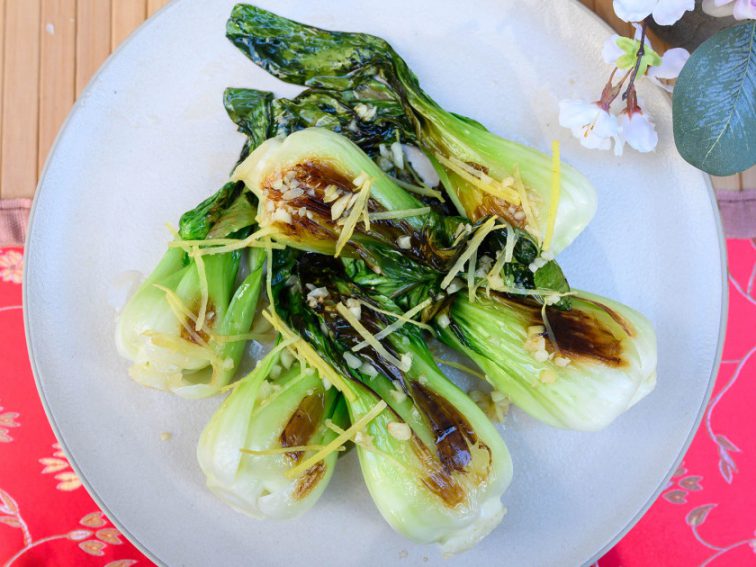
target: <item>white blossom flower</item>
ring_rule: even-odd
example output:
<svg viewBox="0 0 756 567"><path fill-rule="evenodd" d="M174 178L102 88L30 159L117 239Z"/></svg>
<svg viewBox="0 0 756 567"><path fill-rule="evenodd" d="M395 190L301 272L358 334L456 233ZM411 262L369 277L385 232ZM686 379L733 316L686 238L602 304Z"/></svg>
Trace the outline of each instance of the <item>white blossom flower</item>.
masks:
<svg viewBox="0 0 756 567"><path fill-rule="evenodd" d="M623 110L619 116L619 124L620 132L619 143L615 143L615 155L622 155L625 143L637 151L642 153L654 151L658 142L658 135L655 129L655 125L647 114L642 111L638 106L633 111Z"/></svg>
<svg viewBox="0 0 756 567"><path fill-rule="evenodd" d="M634 35L633 39L628 38L617 34L612 34L605 42L602 49L602 57L606 63L614 64L619 67L617 63L623 56L627 57L631 65L622 68L628 68L635 64L637 52L640 45L640 40L643 34L641 25L633 22L631 25L634 29ZM644 41L647 51L655 52L647 36Z"/></svg>
<svg viewBox="0 0 756 567"><path fill-rule="evenodd" d="M721 17L732 16L737 20L756 19L756 0L704 0L702 6L703 11L709 15L716 17Z"/></svg>
<svg viewBox="0 0 756 567"><path fill-rule="evenodd" d="M615 149L618 143L619 129L616 116L610 113L597 102L574 100L560 100L559 125L570 129L572 133L585 148L607 150L611 148L611 140L615 139Z"/></svg>
<svg viewBox="0 0 756 567"><path fill-rule="evenodd" d="M661 58L661 63L657 66L651 66L648 70L647 75L651 81L669 92L672 92L672 86L665 82L676 79L690 56L690 54L685 48L673 48L666 51Z"/></svg>
<svg viewBox="0 0 756 567"><path fill-rule="evenodd" d="M626 55L626 51L617 42L623 37L613 33L604 43L602 49L602 57L605 62L616 66L619 59Z"/></svg>
<svg viewBox="0 0 756 567"><path fill-rule="evenodd" d="M672 25L682 17L686 11L692 11L695 7L695 0L613 0L614 11L619 18L627 22L640 22L650 15L652 15L654 20L661 25Z"/></svg>

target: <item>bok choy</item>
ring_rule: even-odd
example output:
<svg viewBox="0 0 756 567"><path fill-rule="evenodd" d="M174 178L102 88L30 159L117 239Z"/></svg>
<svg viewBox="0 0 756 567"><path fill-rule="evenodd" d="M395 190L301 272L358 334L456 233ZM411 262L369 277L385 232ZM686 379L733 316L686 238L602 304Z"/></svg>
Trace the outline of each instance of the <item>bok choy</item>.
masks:
<svg viewBox="0 0 756 567"><path fill-rule="evenodd" d="M179 234L152 273L140 286L119 315L116 332L116 341L120 354L132 362L129 372L132 378L143 385L170 391L186 397L203 397L216 394L232 380L241 359L260 295L264 255L260 249L251 248L248 254L249 273L238 286L237 279L243 252L238 250L204 256L197 244L210 237L241 237L246 235L254 221L255 209L240 184L230 183L213 196L182 217Z"/></svg>
<svg viewBox="0 0 756 567"><path fill-rule="evenodd" d="M456 295L435 317L435 326L440 337L446 344L470 357L481 369L494 387L509 396L513 403L537 419L554 426L582 430L598 430L603 428L653 390L656 380L656 337L650 322L636 311L615 301L581 291L571 295L571 309L565 310L539 304L532 300L495 295L490 298L478 295L472 303L465 294Z"/></svg>
<svg viewBox="0 0 756 567"><path fill-rule="evenodd" d="M227 24L227 37L256 64L278 78L291 83L337 92L351 92L363 115L378 114L376 105L361 100L362 92L373 93L366 85L381 84L381 92L392 91L392 100L400 102L414 130L414 136L433 163L450 198L460 214L474 221L490 215L496 215L540 240L549 239L546 246L556 253L568 246L593 217L596 207L595 191L587 179L569 165L561 163L561 190L558 198L552 191L551 158L536 149L496 136L476 121L444 110L423 91L414 73L386 41L366 34L328 31L289 20L254 6L239 4L234 8Z"/></svg>
<svg viewBox="0 0 756 567"><path fill-rule="evenodd" d="M485 275L495 267L502 274L496 279L513 291L535 287L549 291L565 291L569 289L559 267L553 261L536 265L540 248L527 233L500 222L493 232L492 217L474 225L461 217L441 215L395 183L358 147L348 139L323 128L309 128L266 141L237 167L232 178L243 181L259 200L257 223L277 242L308 251L341 256L354 280L400 302L404 308L411 307L450 288L453 279L448 276L469 243L475 243L475 257L470 261L490 259ZM475 280L478 284L481 277L476 266ZM507 249L507 238L513 244Z"/></svg>
<svg viewBox="0 0 756 567"><path fill-rule="evenodd" d="M287 343L279 343L250 373L233 386L232 392L213 416L202 433L197 450L198 461L206 477L208 487L225 502L237 510L257 518L290 518L302 514L316 502L330 481L338 454L334 452L295 475L287 475L288 472L334 440L337 434L327 424L345 428L348 418L340 395L334 388L326 391L321 378L314 369L303 367L285 348Z"/></svg>
<svg viewBox="0 0 756 567"><path fill-rule="evenodd" d="M513 478L512 460L504 440L477 402L485 402L483 392L464 393L440 371L426 341L433 336L471 359L494 389L486 407L500 411L510 400L535 418L553 426L581 430L601 430L654 389L656 377L656 336L648 320L627 306L571 287L554 255L575 239L596 212L596 194L584 176L560 161L557 143L551 156L493 134L475 120L444 110L427 95L403 59L383 39L360 33L332 32L294 22L253 6L239 4L227 23L227 37L255 63L283 81L307 87L293 99L277 98L272 93L248 88L226 88L222 103L246 140L228 184L183 216L163 258L121 311L116 328L119 352L131 361L130 375L141 384L195 398L230 392L201 433L196 455L209 489L231 507L255 518L292 518L310 509L327 488L340 454L353 444L370 496L390 527L413 541L438 544L446 554L471 548L500 524L506 512L502 499ZM277 338L275 346L240 380L233 382L261 328L254 321L260 301L268 301L259 312ZM419 174L425 164L432 175Z"/></svg>
<svg viewBox="0 0 756 567"><path fill-rule="evenodd" d="M278 305L281 312L334 368L346 377L345 396L352 423L357 423L373 411L372 419L354 437L363 475L374 501L387 522L398 532L415 541L439 544L445 552L454 553L471 547L498 525L506 511L499 500L511 481L512 465L506 445L486 415L437 368L415 321L403 325L404 317L389 299L367 296L362 290L345 278L340 264L308 253L299 257L280 278Z"/></svg>

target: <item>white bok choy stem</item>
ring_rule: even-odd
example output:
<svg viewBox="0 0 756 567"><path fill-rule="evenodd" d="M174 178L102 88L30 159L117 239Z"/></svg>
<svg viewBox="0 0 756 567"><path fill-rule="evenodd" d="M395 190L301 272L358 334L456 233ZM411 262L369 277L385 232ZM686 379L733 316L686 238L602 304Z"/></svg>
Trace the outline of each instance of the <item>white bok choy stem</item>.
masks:
<svg viewBox="0 0 756 567"><path fill-rule="evenodd" d="M328 484L333 472L340 447L293 476L288 473L333 441L337 435L329 425L340 427L347 425L348 419L341 395L335 389L325 390L322 380L314 369L301 366L290 353L282 349L286 343L282 343L262 359L254 370L234 385L231 393L214 415L203 431L197 449L197 457L211 491L233 508L255 518L290 518L300 515L313 506Z"/></svg>
<svg viewBox="0 0 756 567"><path fill-rule="evenodd" d="M117 320L116 341L120 354L132 362L129 373L133 379L143 385L173 392L184 397L195 398L215 395L232 380L244 350L245 340L224 340L249 333L261 291L264 251L257 249L249 249L249 274L238 287L234 288L241 255L240 251L203 256L201 270L196 258L180 248L169 248L160 263L129 300ZM197 329L201 310L205 321Z"/></svg>

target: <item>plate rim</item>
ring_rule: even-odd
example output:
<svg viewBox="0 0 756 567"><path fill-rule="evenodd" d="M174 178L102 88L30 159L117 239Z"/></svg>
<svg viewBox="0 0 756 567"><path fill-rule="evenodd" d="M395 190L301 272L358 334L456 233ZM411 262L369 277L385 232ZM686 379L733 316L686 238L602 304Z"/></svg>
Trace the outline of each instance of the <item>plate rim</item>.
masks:
<svg viewBox="0 0 756 567"><path fill-rule="evenodd" d="M132 32L104 62L93 76L74 104L60 128L50 149L36 187L30 211L27 234L24 244L24 262L22 284L22 297L24 332L33 378L46 416L56 438L88 494L116 528L142 553L154 563L165 566L169 565L143 544L130 530L126 528L94 489L81 470L75 457L69 449L48 402L35 357L30 335L30 325L28 311L28 291L29 263L25 260L31 248L35 214L50 165L53 161L60 141L68 129L73 116L77 114L82 102L93 88L99 77L127 47L172 10L187 0L171 0ZM639 521L658 498L674 472L680 465L699 428L711 396L721 363L728 318L729 292L727 273L727 248L721 219L710 175L701 172L708 195L717 235L720 261L721 303L717 344L705 394L699 407L694 423L671 466L659 482L658 486L623 528L615 534L582 565L592 565L621 540ZM609 31L614 31L608 23L578 0L572 0L572 4L598 22ZM671 110L672 104L671 97L667 96L664 104Z"/></svg>
<svg viewBox="0 0 756 567"><path fill-rule="evenodd" d="M710 400L721 364L729 314L729 288L727 264L728 260L726 242L722 221L711 176L701 171L707 191L716 229L720 258L721 306L717 344L708 382L707 389L697 413L694 424L667 473L661 479L658 486L623 529L616 533L609 541L583 564L590 565L595 563L621 540L640 520L657 500L684 458L699 429L707 407ZM608 30L614 32L613 28L597 14L578 0L573 0L573 4L577 4L582 11L601 23ZM672 112L672 99L669 95L664 97L665 105Z"/></svg>

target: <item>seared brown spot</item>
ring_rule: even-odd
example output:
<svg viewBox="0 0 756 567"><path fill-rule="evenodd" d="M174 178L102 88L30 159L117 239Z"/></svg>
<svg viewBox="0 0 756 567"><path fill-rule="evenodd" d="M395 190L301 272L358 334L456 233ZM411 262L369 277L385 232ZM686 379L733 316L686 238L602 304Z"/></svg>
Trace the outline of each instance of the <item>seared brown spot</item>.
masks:
<svg viewBox="0 0 756 567"><path fill-rule="evenodd" d="M278 172L263 183L266 198L278 204L285 204L291 215L291 223L278 223L285 232L291 236L304 235L310 235L318 238L333 239L338 230L335 222L331 220L331 208L335 202L325 203L324 198L325 189L330 185L334 185L346 193L353 193L357 190L350 179L328 162L311 160L298 163L285 171ZM273 188L274 179L294 171L296 181L304 192L298 197L288 200L283 200L283 194L289 189L285 187L280 191ZM304 216L300 216L295 212L303 207L316 218L311 219Z"/></svg>
<svg viewBox="0 0 756 567"><path fill-rule="evenodd" d="M413 400L427 420L430 427L434 434L437 454L444 469L448 474L454 471L463 471L472 459L470 446L477 443L477 435L465 417L446 399L440 396L430 389L416 382L411 382Z"/></svg>
<svg viewBox="0 0 756 567"><path fill-rule="evenodd" d="M631 324L620 315L603 304L584 298L576 298L571 310L561 310L553 306L546 307L546 317L555 335L553 338L562 352L570 358L587 358L597 360L611 367L623 367L628 364L623 356L622 337L617 335L634 336L634 330ZM530 298L516 298L502 294L494 294L497 300L519 311L525 310L529 325L543 325L542 306ZM581 307L581 303L587 303L595 306L604 311L622 329L616 333L604 322L592 313L588 313ZM548 339L545 344L548 350L552 349L552 342Z"/></svg>
<svg viewBox="0 0 756 567"><path fill-rule="evenodd" d="M473 217L471 220L475 221L490 216L497 216L505 220L514 227L524 229L526 225L526 218L516 219L513 213L509 210L512 205L506 201L488 194L482 194L480 203L475 209ZM523 210L519 206L514 206L515 213Z"/></svg>
<svg viewBox="0 0 756 567"><path fill-rule="evenodd" d="M296 215L292 215L291 223L278 223L285 228L285 232L291 236L301 236L306 235L318 239L322 239L328 241L335 238L335 232L324 228L324 225L313 219ZM329 216L327 222L323 221L326 227L331 225Z"/></svg>
<svg viewBox="0 0 756 567"><path fill-rule="evenodd" d="M475 163L476 162L467 161L466 164L474 169L478 170L487 175L489 173L489 169L488 167L481 164Z"/></svg>
<svg viewBox="0 0 756 567"><path fill-rule="evenodd" d="M201 345L200 339L206 343L210 342L210 335L204 330L205 328L212 329L215 323L216 316L213 303L208 301L205 320L205 326L202 330L196 331L194 321L190 320L186 321L188 325L192 330L191 334L184 324L183 326L182 324L180 334L181 338L193 344ZM193 307L192 312L196 316L199 311L199 301L198 304Z"/></svg>
<svg viewBox="0 0 756 567"><path fill-rule="evenodd" d="M323 461L320 461L308 469L297 479L293 493L293 497L296 501L306 497L318 483L325 473L326 467Z"/></svg>
<svg viewBox="0 0 756 567"><path fill-rule="evenodd" d="M581 300L596 306L606 313L619 325L620 325L625 332L630 337L635 336L635 330L631 323L614 310L602 303L585 298L581 298Z"/></svg>
<svg viewBox="0 0 756 567"><path fill-rule="evenodd" d="M555 308L547 308L546 315L554 333L556 342L560 349L571 357L583 357L597 359L609 366L616 367L621 367L627 364L623 357L622 341L615 336L598 318L581 310L577 307L565 312ZM538 325L541 320L539 309L538 318Z"/></svg>
<svg viewBox="0 0 756 567"><path fill-rule="evenodd" d="M296 173L296 178L301 184L314 189L322 191L329 185L334 185L346 191L353 192L355 189L352 182L353 180L345 175L331 164L323 161L315 161L311 160L297 164L293 169Z"/></svg>
<svg viewBox="0 0 756 567"><path fill-rule="evenodd" d="M526 224L526 218L516 219L514 213L521 212L522 208L518 205L514 205L505 200L477 189L472 193L479 197L475 205L471 207L470 220L476 222L481 219L492 216L497 216L505 220L513 226L523 229ZM483 165L467 161L467 165L487 175L489 174L489 168ZM514 212L510 211L510 207L514 207Z"/></svg>
<svg viewBox="0 0 756 567"><path fill-rule="evenodd" d="M441 466L439 462L419 438L413 435L412 441L412 447L423 468L426 473L423 477L422 483L434 494L440 498L447 506L452 507L462 504L466 501L466 491L452 475Z"/></svg>
<svg viewBox="0 0 756 567"><path fill-rule="evenodd" d="M280 436L280 442L282 447L286 447L307 445L319 426L324 410L324 398L322 392L304 397L284 428ZM287 458L294 463L301 460L303 454L302 450L293 452L286 453Z"/></svg>

